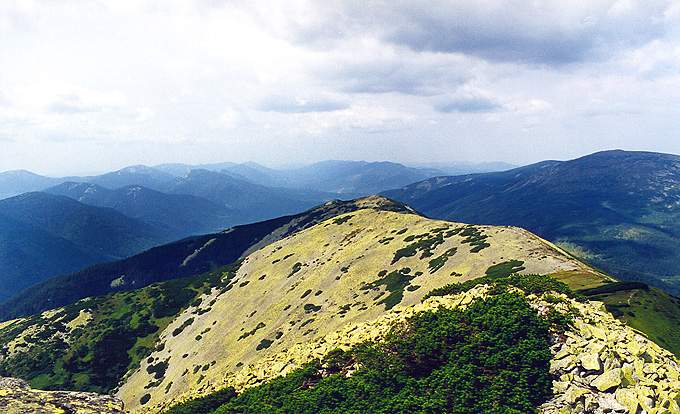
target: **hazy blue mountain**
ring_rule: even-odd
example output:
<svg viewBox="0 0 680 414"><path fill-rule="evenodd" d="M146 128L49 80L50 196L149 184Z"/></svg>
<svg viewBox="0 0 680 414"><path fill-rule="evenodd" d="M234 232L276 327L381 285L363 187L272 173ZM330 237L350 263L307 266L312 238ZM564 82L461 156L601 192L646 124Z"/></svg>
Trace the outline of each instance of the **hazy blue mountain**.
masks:
<svg viewBox="0 0 680 414"><path fill-rule="evenodd" d="M462 175L477 173L496 172L510 170L518 167L519 166L503 162L480 162L476 163L472 162L461 162L440 162L422 163L414 164L413 167L424 168L430 168L438 170L442 172L447 176Z"/></svg>
<svg viewBox="0 0 680 414"><path fill-rule="evenodd" d="M26 223L52 234L70 241L86 250L114 258L125 257L171 239L172 235L162 229L124 215L112 209L90 206L65 197L39 192L27 193L0 201L0 214L20 222Z"/></svg>
<svg viewBox="0 0 680 414"><path fill-rule="evenodd" d="M291 177L288 176L285 171L273 169L269 168L253 162L247 162L245 163L237 164L220 170L221 172L232 176L238 178L262 185L272 187L299 188Z"/></svg>
<svg viewBox="0 0 680 414"><path fill-rule="evenodd" d="M378 193L387 189L405 185L416 181L443 174L440 170L428 169L420 169L408 167L397 163L387 162L343 161L328 160L302 167L285 171L284 174L291 186L348 195L365 195Z"/></svg>
<svg viewBox="0 0 680 414"><path fill-rule="evenodd" d="M296 213L333 198L333 195L316 191L311 191L266 187L222 173L205 170L192 170L185 176L175 178L173 182L166 185L164 191L173 194L187 194L204 198L238 212L239 222L249 222L267 219L283 215Z"/></svg>
<svg viewBox="0 0 680 414"><path fill-rule="evenodd" d="M36 192L27 193L0 201L0 287L0 297L13 293L47 277L66 272L70 272L101 261L118 259L129 256L172 239L172 235L166 231L128 217L112 209L89 206L65 197Z"/></svg>
<svg viewBox="0 0 680 414"><path fill-rule="evenodd" d="M0 199L15 196L26 192L39 191L51 186L61 183L64 179L48 177L36 174L23 170L15 170L0 173Z"/></svg>
<svg viewBox="0 0 680 414"><path fill-rule="evenodd" d="M223 162L219 163L199 164L170 163L162 164L154 166L152 168L172 175L178 177L186 175L192 170L197 169L201 169L219 172L238 165L237 163L229 162Z"/></svg>
<svg viewBox="0 0 680 414"><path fill-rule="evenodd" d="M71 181L85 181L111 189L115 189L131 185L137 185L146 187L151 189L158 190L163 188L176 177L171 174L151 167L140 165L135 166L130 166L113 172L91 177L86 177L81 180L77 179Z"/></svg>
<svg viewBox="0 0 680 414"><path fill-rule="evenodd" d="M406 207L385 198L374 197L352 201L332 201L304 212L255 223L237 226L219 233L191 237L154 248L126 259L95 265L77 272L45 280L20 293L5 303L0 304L0 320L33 313L71 303L85 297L100 295L116 291L137 289L155 282L202 273L233 262L246 253L254 250L314 225L326 219L370 205L374 208L396 211L407 211Z"/></svg>
<svg viewBox="0 0 680 414"><path fill-rule="evenodd" d="M624 279L639 280L663 287L676 294L680 293L680 156L643 152L606 151L566 162L548 161L503 172L450 177L435 178L383 193L388 196L408 204L428 216L456 221L521 226L559 243L584 259Z"/></svg>
<svg viewBox="0 0 680 414"><path fill-rule="evenodd" d="M65 182L85 182L95 184L110 189L116 189L132 185L140 186L155 190L166 190L173 185L174 179L186 177L193 170L205 170L224 174L236 179L267 187L279 188L304 189L337 194L348 198L355 196L372 194L398 187L435 176L450 175L506 170L513 167L509 164L497 162L481 163L442 163L420 164L414 168L390 162L340 161L323 161L301 167L281 169L272 169L253 162L238 163L226 162L193 165L178 163L163 164L151 167L141 165L133 166L96 176L48 177L21 170L0 173L0 199L32 191L41 191Z"/></svg>
<svg viewBox="0 0 680 414"><path fill-rule="evenodd" d="M92 206L112 208L125 215L167 230L177 239L195 234L201 234L223 230L235 223L235 213L227 208L200 197L183 194L167 194L137 185L128 186L112 190L94 184L69 182L44 190L51 194L62 195Z"/></svg>
<svg viewBox="0 0 680 414"><path fill-rule="evenodd" d="M321 192L332 193L349 198L356 196L369 195L431 177L446 174L442 171L435 168L414 168L390 162L342 161L329 160L295 168L279 169L273 169L251 162L237 164L229 163L207 164L194 166L182 164L170 164L153 167L180 176L185 176L193 169L200 169L225 174L237 179L268 187L312 190Z"/></svg>

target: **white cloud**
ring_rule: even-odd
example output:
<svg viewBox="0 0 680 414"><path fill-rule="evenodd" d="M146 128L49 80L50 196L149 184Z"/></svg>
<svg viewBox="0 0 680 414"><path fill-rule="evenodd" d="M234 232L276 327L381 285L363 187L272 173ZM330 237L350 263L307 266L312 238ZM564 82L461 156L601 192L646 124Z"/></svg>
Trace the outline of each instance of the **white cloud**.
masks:
<svg viewBox="0 0 680 414"><path fill-rule="evenodd" d="M680 152L680 144L670 136L680 103L680 5L678 1L595 0L587 2L490 0L483 1L395 0L339 1L291 0L286 2L217 0L103 0L95 1L8 0L0 2L0 137L4 137L0 163L3 168L59 167L73 153L80 169L97 169L112 162L98 155L105 144L117 164L127 163L227 159L278 162L347 156L372 158L409 157L459 158L463 155L501 159L518 163L593 149L612 142L618 147L657 149ZM540 133L547 137L530 151L517 151L509 144ZM582 144L588 132L602 140L600 144ZM45 148L44 156L37 156L37 148Z"/></svg>
<svg viewBox="0 0 680 414"><path fill-rule="evenodd" d="M320 96L302 96L280 95L270 95L260 102L257 109L261 111L285 113L299 113L322 112L330 112L345 109L349 107L349 102L345 99L337 97L318 95Z"/></svg>
<svg viewBox="0 0 680 414"><path fill-rule="evenodd" d="M236 127L239 123L241 119L241 116L239 112L233 109L227 109L216 119L214 123L215 127L225 129L232 129Z"/></svg>

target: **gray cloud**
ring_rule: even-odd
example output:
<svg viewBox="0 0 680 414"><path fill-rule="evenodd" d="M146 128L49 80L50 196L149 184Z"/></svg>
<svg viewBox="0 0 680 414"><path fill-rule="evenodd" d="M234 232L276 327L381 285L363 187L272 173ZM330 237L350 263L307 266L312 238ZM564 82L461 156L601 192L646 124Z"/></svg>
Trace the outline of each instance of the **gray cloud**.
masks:
<svg viewBox="0 0 680 414"><path fill-rule="evenodd" d="M442 93L442 91L457 87L470 78L469 68L461 62L451 62L447 59L441 59L424 56L409 56L393 56L385 58L377 56L363 60L343 60L324 65L315 73L322 79L334 82L343 92L352 93L378 94L395 92L410 95L428 96Z"/></svg>
<svg viewBox="0 0 680 414"><path fill-rule="evenodd" d="M461 113L482 113L493 112L501 110L503 107L500 103L490 98L478 96L477 97L471 96L463 97L455 97L443 100L439 102L434 106L437 111L444 113L460 112Z"/></svg>
<svg viewBox="0 0 680 414"><path fill-rule="evenodd" d="M651 0L640 4L622 1L565 2L551 1L537 2L496 0L481 3L471 0L450 1L374 0L370 1L346 1L322 8L323 19L298 27L294 35L298 41L325 47L343 37L371 34L384 41L418 51L468 54L492 61L516 62L557 66L592 59L606 58L619 50L638 46L663 35L666 30L664 14L671 0Z"/></svg>
<svg viewBox="0 0 680 414"><path fill-rule="evenodd" d="M345 100L331 97L297 97L282 95L271 95L260 102L257 109L266 112L295 113L330 112L345 109L349 107L349 102Z"/></svg>

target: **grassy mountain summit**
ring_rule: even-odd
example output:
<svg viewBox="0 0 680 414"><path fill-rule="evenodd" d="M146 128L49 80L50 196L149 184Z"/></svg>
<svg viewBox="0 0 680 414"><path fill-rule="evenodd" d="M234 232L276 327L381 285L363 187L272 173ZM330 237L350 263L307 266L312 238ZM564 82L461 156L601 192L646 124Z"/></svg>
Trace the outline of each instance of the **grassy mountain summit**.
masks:
<svg viewBox="0 0 680 414"><path fill-rule="evenodd" d="M674 294L680 293L680 261L677 253L680 249L680 156L643 152L607 151L564 162L548 161L503 172L450 177L438 177L386 192L388 196L406 203L427 215L435 218L501 225L517 225L528 229L560 245L591 263L623 279L643 281L665 289Z"/></svg>
<svg viewBox="0 0 680 414"><path fill-rule="evenodd" d="M366 209L362 209L332 218L259 249L247 256L229 284L203 297L200 305L188 309L171 323L160 336L158 350L151 354L121 387L119 395L133 412L142 412L148 407L166 407L171 403L207 390L229 385L229 379L262 358L338 331L348 324L370 321L390 310L418 303L427 292L453 282L470 280L488 273L500 275L515 271L534 273L585 272L601 282L607 278L574 259L561 253L548 243L521 229L505 227L474 226L430 220L414 214ZM157 365L162 367L162 374L155 374Z"/></svg>

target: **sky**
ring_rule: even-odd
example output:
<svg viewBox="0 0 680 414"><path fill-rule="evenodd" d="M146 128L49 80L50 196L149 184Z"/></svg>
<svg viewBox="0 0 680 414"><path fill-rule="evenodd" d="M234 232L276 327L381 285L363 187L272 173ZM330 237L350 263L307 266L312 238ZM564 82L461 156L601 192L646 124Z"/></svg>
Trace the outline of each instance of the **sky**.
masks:
<svg viewBox="0 0 680 414"><path fill-rule="evenodd" d="M408 163L463 161L502 161L520 165L545 159L568 159L600 150L616 148L680 153L680 0L575 0L571 1L483 0L430 1L406 0L317 1L279 0L1 0L0 5L0 171L21 168L49 174L93 173L129 165L180 162L254 161L275 166L329 159L386 160Z"/></svg>

